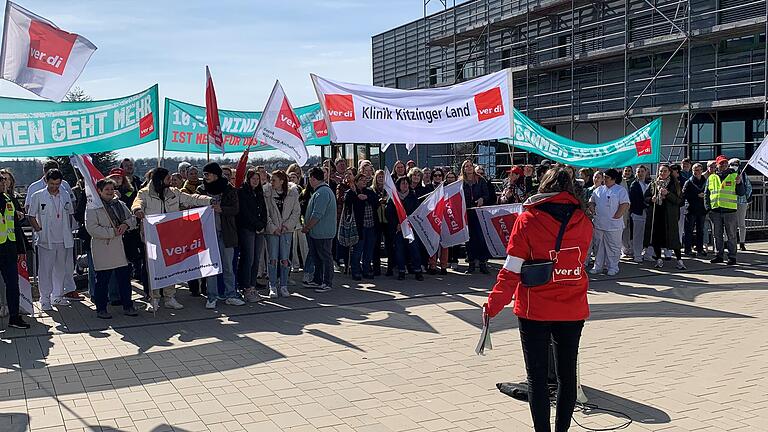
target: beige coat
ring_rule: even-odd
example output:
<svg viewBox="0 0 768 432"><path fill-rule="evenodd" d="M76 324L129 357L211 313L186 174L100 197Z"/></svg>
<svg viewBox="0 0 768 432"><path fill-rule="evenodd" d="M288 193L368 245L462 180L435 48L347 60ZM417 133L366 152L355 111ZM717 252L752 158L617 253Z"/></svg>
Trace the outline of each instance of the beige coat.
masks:
<svg viewBox="0 0 768 432"><path fill-rule="evenodd" d="M109 217L106 209L104 207L95 209L87 209L85 215L85 223L86 229L91 236L91 253L95 271L110 270L128 265L123 244L122 236L116 236L116 228ZM136 220L124 203L120 201L120 204L123 208L125 214L129 216L125 223L132 229L136 228Z"/></svg>
<svg viewBox="0 0 768 432"><path fill-rule="evenodd" d="M287 228L287 232L293 232L299 223L301 212L299 200L299 193L295 184L288 182L288 192L284 201L282 214L278 209L275 199L277 192L273 190L270 184L263 185L264 198L267 209L267 217L266 234L273 234L279 227L284 226Z"/></svg>
<svg viewBox="0 0 768 432"><path fill-rule="evenodd" d="M139 191L132 205L131 211L142 210L146 215L159 214L180 211L182 208L187 209L197 207L206 206L210 204L211 198L206 196L194 194L188 194L183 192L176 188L170 187L166 189L164 200L161 200L158 194L148 186Z"/></svg>

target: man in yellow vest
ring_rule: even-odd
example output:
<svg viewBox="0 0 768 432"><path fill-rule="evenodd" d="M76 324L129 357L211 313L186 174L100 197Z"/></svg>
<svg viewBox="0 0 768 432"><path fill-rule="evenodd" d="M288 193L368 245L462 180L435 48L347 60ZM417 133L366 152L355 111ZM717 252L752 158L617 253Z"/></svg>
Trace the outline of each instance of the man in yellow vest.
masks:
<svg viewBox="0 0 768 432"><path fill-rule="evenodd" d="M20 221L13 201L6 192L10 180L4 175L0 175L0 273L5 284L9 313L9 327L21 329L27 329L31 326L23 320L19 308L20 298L19 287L18 258L26 259L26 245L24 239L24 234L18 223Z"/></svg>
<svg viewBox="0 0 768 432"><path fill-rule="evenodd" d="M714 263L724 263L724 242L723 233L727 236L726 246L728 250L728 257L727 264L732 265L736 264L737 246L737 206L738 196L744 196L745 190L741 175L729 167L728 158L722 155L716 158L717 171L708 177L705 189L705 206L708 211L714 226L714 237L716 253L716 257L709 262Z"/></svg>

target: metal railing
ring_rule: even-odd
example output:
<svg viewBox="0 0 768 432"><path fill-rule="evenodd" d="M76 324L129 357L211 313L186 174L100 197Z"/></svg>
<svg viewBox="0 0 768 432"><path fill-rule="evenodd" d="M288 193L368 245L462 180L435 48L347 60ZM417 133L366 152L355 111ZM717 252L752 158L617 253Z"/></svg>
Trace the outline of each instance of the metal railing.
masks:
<svg viewBox="0 0 768 432"><path fill-rule="evenodd" d="M766 188L766 179L763 175L749 177L753 188L752 199L746 215L746 223L748 231L764 231L768 230L768 191Z"/></svg>

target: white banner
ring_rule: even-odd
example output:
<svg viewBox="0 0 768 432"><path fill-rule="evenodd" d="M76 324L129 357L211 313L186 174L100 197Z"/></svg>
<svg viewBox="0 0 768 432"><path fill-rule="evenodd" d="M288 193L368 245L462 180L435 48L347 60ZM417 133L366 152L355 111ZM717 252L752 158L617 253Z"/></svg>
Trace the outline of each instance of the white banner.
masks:
<svg viewBox="0 0 768 432"><path fill-rule="evenodd" d="M413 90L404 90L339 82L311 75L317 95L327 121L331 141L337 143L411 143L420 144L477 141L513 137L513 101L511 71L503 70L452 86Z"/></svg>
<svg viewBox="0 0 768 432"><path fill-rule="evenodd" d="M31 289L30 277L29 274L26 260L26 256L20 256L17 260L17 264L19 287L19 309L21 313L30 314L34 314L33 299Z"/></svg>
<svg viewBox="0 0 768 432"><path fill-rule="evenodd" d="M98 194L96 188L96 183L100 180L104 178L104 176L94 165L89 155L74 155L70 157L70 161L73 166L78 169L83 176L83 180L85 186L84 190L87 202L86 208L90 209L103 207L103 203Z"/></svg>
<svg viewBox="0 0 768 432"><path fill-rule="evenodd" d="M752 166L759 171L765 176L768 176L768 136L766 136L760 145L755 151L753 155L747 163Z"/></svg>
<svg viewBox="0 0 768 432"><path fill-rule="evenodd" d="M258 142L263 142L281 151L296 161L301 166L305 165L309 157L305 142L305 138L301 130L301 125L279 82L277 80L254 133L254 139Z"/></svg>
<svg viewBox="0 0 768 432"><path fill-rule="evenodd" d="M476 211L488 250L491 256L499 258L507 256L506 250L512 230L513 225L517 215L523 211L522 203L473 208Z"/></svg>
<svg viewBox="0 0 768 432"><path fill-rule="evenodd" d="M220 254L215 226L215 215L211 206L182 211L155 215L147 215L143 221L150 288L154 290L191 280L219 274L222 270Z"/></svg>
<svg viewBox="0 0 768 432"><path fill-rule="evenodd" d="M60 102L80 75L91 56L97 48L87 39L79 35L61 30L52 22L8 1L6 6L2 50L0 61L0 75L4 79L11 81L42 97L56 102Z"/></svg>
<svg viewBox="0 0 768 432"><path fill-rule="evenodd" d="M436 190L426 198L421 204L408 218L415 232L421 240L429 256L433 255L440 249L440 235L443 219L444 199L443 185L441 183Z"/></svg>
<svg viewBox="0 0 768 432"><path fill-rule="evenodd" d="M469 234L467 222L467 216L465 199L463 189L463 182L459 181L455 181L452 183L444 186L444 201L443 218L440 233L440 242L443 247L450 247L466 243L469 239Z"/></svg>

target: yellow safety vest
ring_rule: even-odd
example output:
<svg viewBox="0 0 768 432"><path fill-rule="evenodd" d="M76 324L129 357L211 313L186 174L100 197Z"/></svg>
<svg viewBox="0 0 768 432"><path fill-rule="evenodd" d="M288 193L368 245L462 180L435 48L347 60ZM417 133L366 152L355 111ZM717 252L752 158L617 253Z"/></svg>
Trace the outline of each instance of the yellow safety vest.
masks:
<svg viewBox="0 0 768 432"><path fill-rule="evenodd" d="M7 194L3 194L6 201L5 207L0 214L0 244L4 244L8 240L14 242L16 241L15 230L15 215L16 211L13 203L11 199Z"/></svg>
<svg viewBox="0 0 768 432"><path fill-rule="evenodd" d="M736 181L738 174L736 173L731 173L723 180L715 173L708 177L708 187L710 194L711 209L720 208L733 210L737 210L737 204Z"/></svg>

